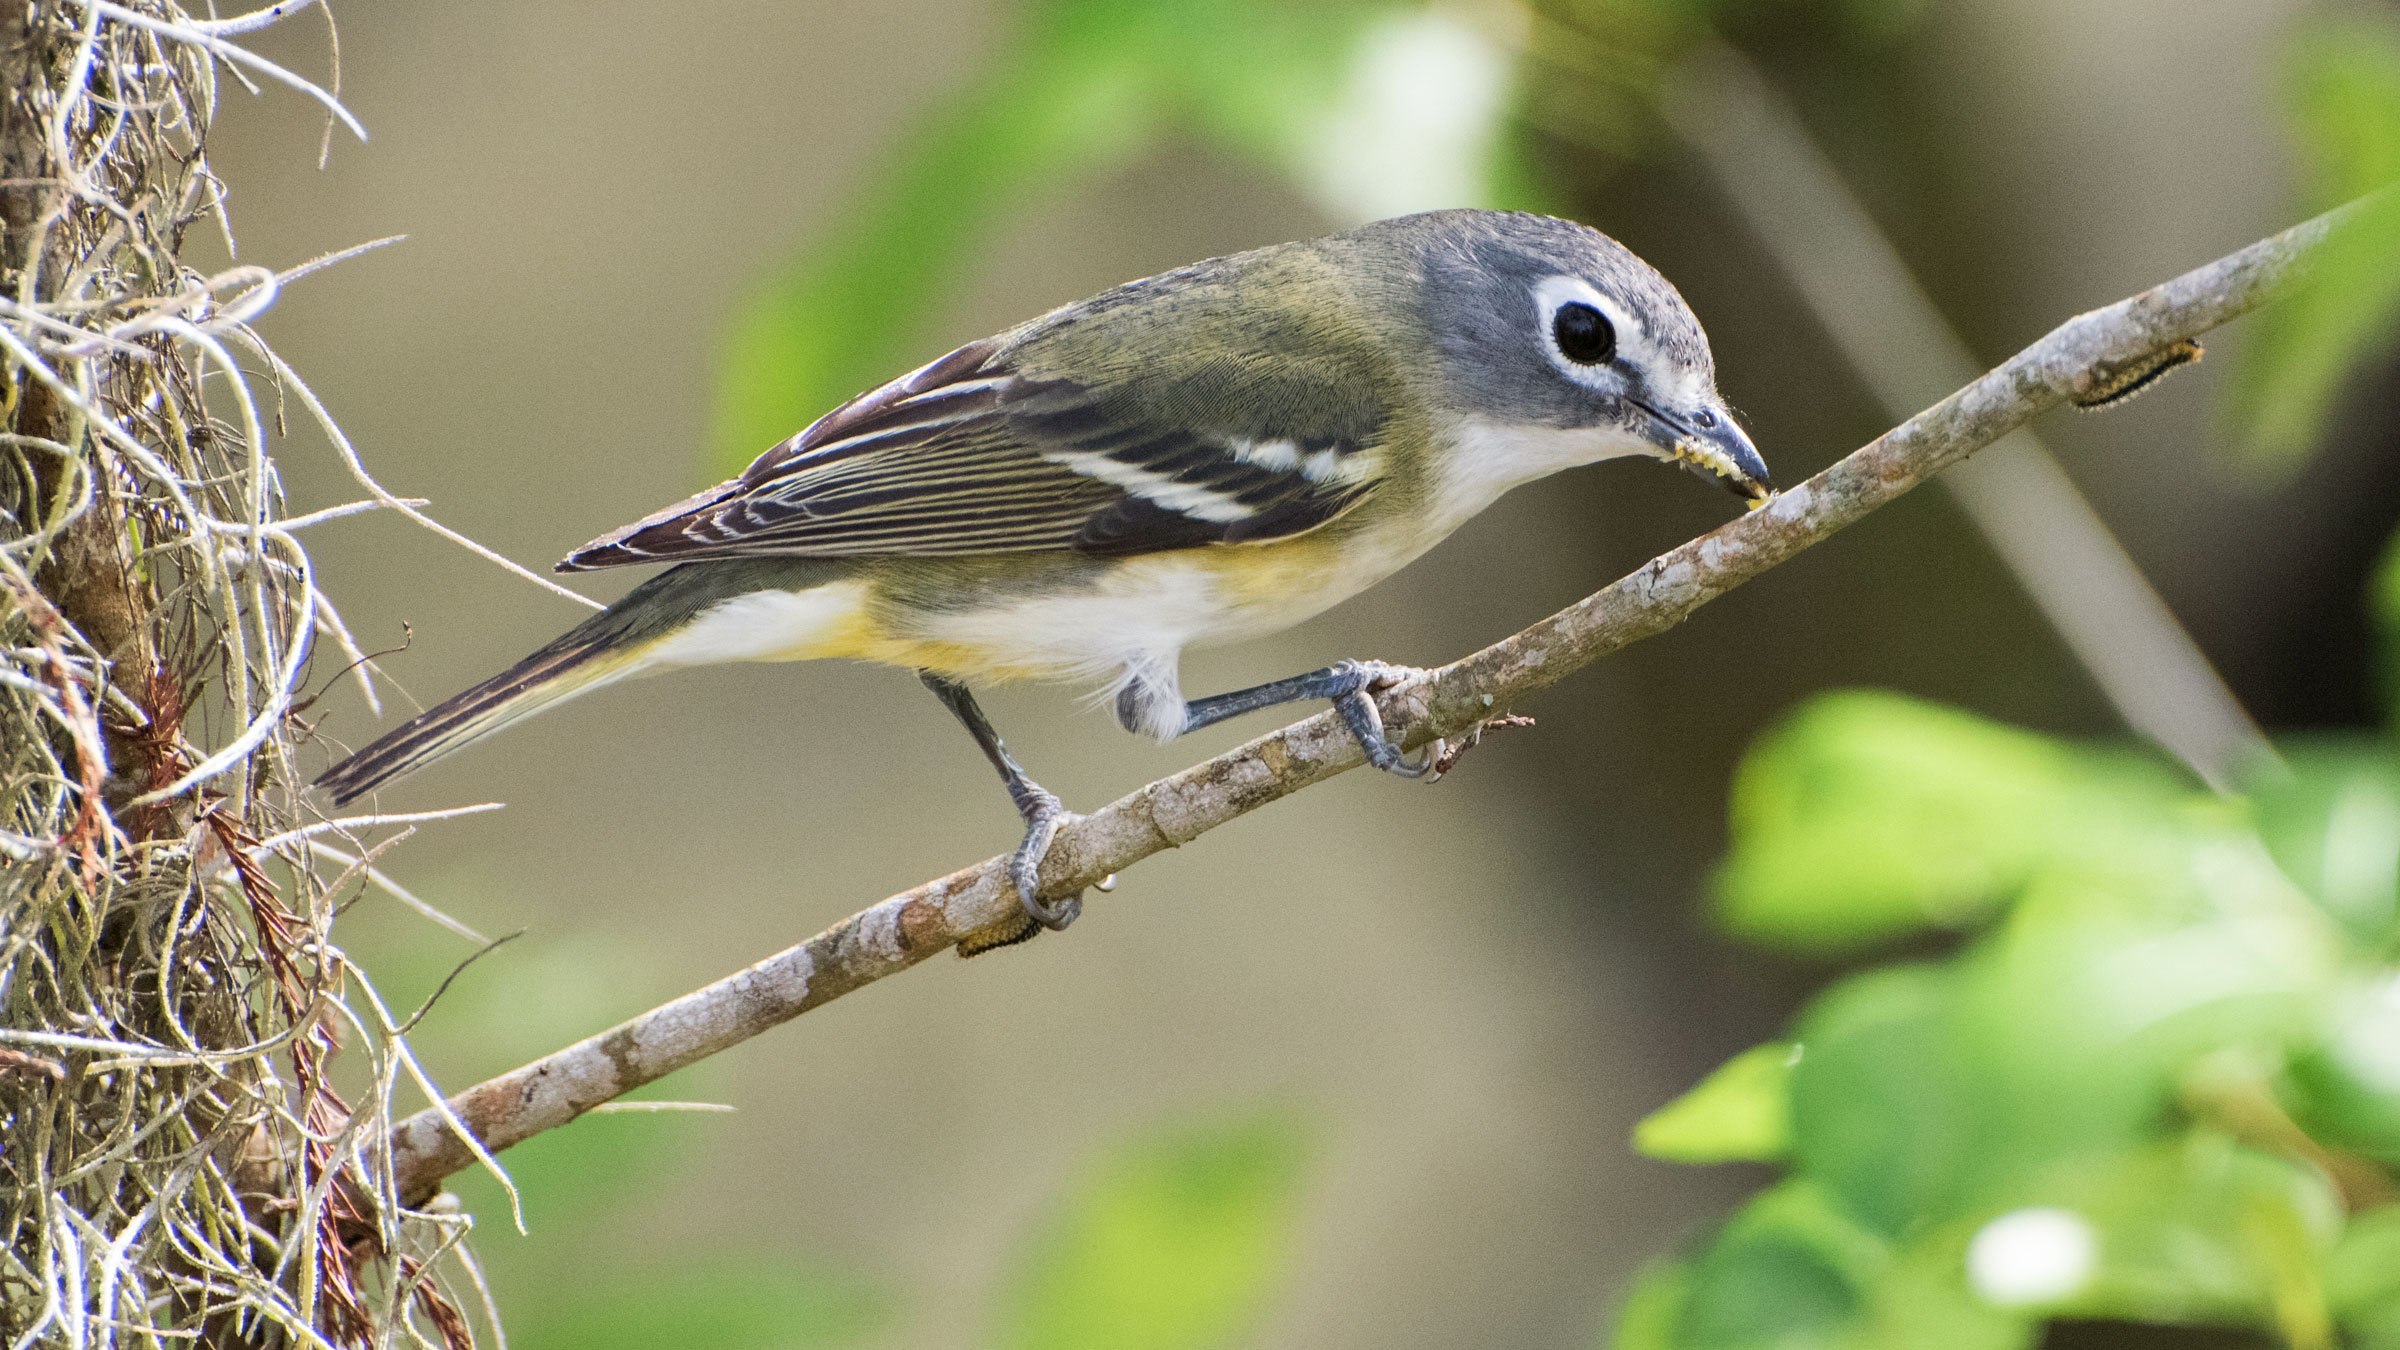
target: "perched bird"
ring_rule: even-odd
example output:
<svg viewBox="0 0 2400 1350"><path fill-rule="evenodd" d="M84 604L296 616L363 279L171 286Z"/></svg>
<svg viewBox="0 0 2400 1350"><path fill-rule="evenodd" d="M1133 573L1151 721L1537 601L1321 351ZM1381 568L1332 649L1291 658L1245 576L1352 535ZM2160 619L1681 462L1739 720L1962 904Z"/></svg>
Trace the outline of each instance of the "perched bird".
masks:
<svg viewBox="0 0 2400 1350"><path fill-rule="evenodd" d="M1634 453L1680 462L1758 502L1770 491L1764 464L1717 393L1705 332L1674 287L1626 248L1585 225L1529 214L1454 209L1386 220L1344 233L1212 259L1129 283L960 348L838 407L724 483L576 549L558 570L676 563L510 669L425 712L329 770L319 782L343 803L486 734L593 688L639 674L714 662L854 658L912 668L965 726L1002 777L1026 828L1009 873L1027 917L1049 928L1070 923L1080 903L1037 895L1038 865L1067 812L1013 760L970 693L969 684L1032 677L1101 682L1125 728L1165 738L1292 700L1332 699L1376 767L1419 777L1382 728L1372 689L1415 672L1354 660L1251 689L1186 700L1177 673L1184 647L1264 636L1310 617L1397 571L1513 487L1570 467Z"/></svg>

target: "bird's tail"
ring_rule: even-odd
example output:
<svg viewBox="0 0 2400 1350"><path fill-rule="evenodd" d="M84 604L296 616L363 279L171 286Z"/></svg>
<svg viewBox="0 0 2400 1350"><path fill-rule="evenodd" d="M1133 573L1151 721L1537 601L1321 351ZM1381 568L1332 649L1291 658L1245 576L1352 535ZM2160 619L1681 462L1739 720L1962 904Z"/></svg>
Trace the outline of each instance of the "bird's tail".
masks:
<svg viewBox="0 0 2400 1350"><path fill-rule="evenodd" d="M336 764L316 781L339 806L496 730L525 719L582 693L635 673L644 662L641 648L614 641L615 633L586 633L587 624L536 652L505 671L462 692L419 715Z"/></svg>
<svg viewBox="0 0 2400 1350"><path fill-rule="evenodd" d="M604 612L596 614L504 672L466 690L414 718L334 766L316 781L341 805L492 732L560 704L577 695L640 673L656 664L660 642L721 601L755 591L804 591L844 575L843 564L819 559L755 559L684 564L650 578Z"/></svg>

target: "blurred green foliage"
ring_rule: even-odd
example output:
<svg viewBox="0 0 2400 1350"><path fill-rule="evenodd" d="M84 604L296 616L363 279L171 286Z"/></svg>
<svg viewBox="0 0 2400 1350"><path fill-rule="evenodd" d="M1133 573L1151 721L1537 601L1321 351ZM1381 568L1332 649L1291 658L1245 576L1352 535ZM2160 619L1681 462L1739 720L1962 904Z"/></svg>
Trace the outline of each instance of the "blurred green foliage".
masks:
<svg viewBox="0 0 2400 1350"><path fill-rule="evenodd" d="M1817 699L1759 742L1736 778L1732 848L1718 878L1719 917L1753 942L1813 956L1962 934L1948 955L1875 966L1838 980L1801 1013L1792 1039L1750 1051L1642 1124L1636 1142L1660 1157L1785 1162L1788 1175L1685 1257L1654 1267L1629 1298L1615 1340L1624 1350L2033 1345L2056 1318L2256 1328L2295 1348L2400 1345L2400 1061L2400 761L2387 739L2367 735L2298 743L2247 799L2218 798L2119 748L2075 745L1888 694L1848 692Z"/></svg>
<svg viewBox="0 0 2400 1350"><path fill-rule="evenodd" d="M704 1345L732 1350L827 1350L854 1345L891 1321L896 1305L890 1292L863 1276L787 1255L727 1232L673 1242L629 1240L660 1200L670 1197L706 1146L711 1117L679 1112L642 1112L589 1116L570 1130L545 1133L509 1151L506 1166L523 1202L527 1231L519 1234L502 1222L479 1226L476 1247L505 1314L510 1344L525 1350L634 1350L665 1345ZM507 1216L508 1201L490 1176L471 1172L453 1187L471 1211L484 1215Z"/></svg>
<svg viewBox="0 0 2400 1350"><path fill-rule="evenodd" d="M508 1343L520 1350L630 1350L693 1344L735 1350L832 1350L857 1344L894 1321L897 1299L876 1281L830 1263L796 1259L732 1233L706 1232L658 1242L638 1235L697 1170L722 1117L682 1111L629 1111L589 1115L569 1129L540 1134L508 1151L504 1162L522 1205L525 1232L512 1227L509 1196L489 1173L471 1169L450 1184L465 1209L479 1216L474 1248L508 1328ZM674 993L643 952L612 947L589 938L515 942L458 974L412 1036L421 1058L472 1082L572 1041ZM403 1013L442 986L463 951L459 945L429 940L425 925L386 906L371 906L345 917L346 945ZM631 1095L633 1101L712 1096L713 1065L703 1065Z"/></svg>
<svg viewBox="0 0 2400 1350"><path fill-rule="evenodd" d="M990 68L937 102L886 156L852 208L765 281L729 327L711 460L716 471L732 472L843 400L948 346L927 324L988 233L1030 202L1182 139L1285 180L1340 225L1435 205L1544 209L1550 200L1531 168L1526 125L1628 157L1651 145L1659 87L1685 53L1718 33L1798 10L1844 37L1880 42L1906 31L1924 11L1922 0L1847 0L1825 7L1784 0L1538 0L1516 15L1504 5L1480 12L1399 0L1034 0ZM1502 51L1499 34L1529 24L1518 51Z"/></svg>
<svg viewBox="0 0 2400 1350"><path fill-rule="evenodd" d="M2169 774L2144 759L2090 753L1954 711L1856 692L1821 698L1759 743L1737 773L1730 808L1731 827L1744 844L1725 861L1716 880L1719 915L1727 929L1773 945L1822 952L1847 950L1929 926L1951 928L1977 922L2039 869L2066 855L2105 858L2145 842L2154 810L2183 791Z"/></svg>
<svg viewBox="0 0 2400 1350"><path fill-rule="evenodd" d="M2346 376L2364 362L2390 355L2400 334L2400 193L2386 193L2368 202L2326 244L2306 281L2261 315L2234 394L2233 409L2255 461L2272 468L2295 465L2318 441ZM2364 12L2317 18L2297 33L2286 56L2285 85L2303 157L2303 193L2307 209L2319 212L2400 180L2400 17Z"/></svg>
<svg viewBox="0 0 2400 1350"><path fill-rule="evenodd" d="M858 1344L893 1326L903 1308L897 1289L731 1238L665 1244L622 1240L701 1146L706 1117L664 1113L598 1116L528 1141L508 1154L509 1170L525 1202L530 1234L482 1232L477 1245L507 1313L511 1344L541 1350L704 1345L728 1350L826 1350ZM1305 1131L1288 1112L1264 1112L1209 1126L1158 1129L1124 1143L1021 1246L1020 1266L1001 1287L991 1344L1004 1350L1201 1350L1233 1344L1264 1317L1289 1268L1307 1151ZM456 1188L477 1213L505 1214L507 1204L491 1178L473 1175Z"/></svg>
<svg viewBox="0 0 2400 1350"><path fill-rule="evenodd" d="M1881 47L1912 32L1927 10L1924 0L1526 0L1532 28L1525 48L1528 116L1536 125L1565 141L1621 158L1637 158L1672 145L1655 110L1682 61L1703 45L1720 37L1736 44L1789 42L1794 18L1842 48Z"/></svg>
<svg viewBox="0 0 2400 1350"><path fill-rule="evenodd" d="M2371 585L2369 602L2381 639L2378 654L2378 677L2388 722L2400 727L2400 534L2387 544Z"/></svg>
<svg viewBox="0 0 2400 1350"><path fill-rule="evenodd" d="M1718 32L1800 6L1793 0L1544 0L1525 9L1532 30L1520 54L1501 51L1495 34L1519 21L1500 8L1483 15L1488 33L1443 7L1401 0L1035 0L988 71L941 99L889 153L853 208L762 285L732 324L722 367L712 462L731 472L843 400L947 346L925 321L991 229L1042 194L1100 175L1179 138L1286 180L1340 225L1437 205L1542 209L1548 198L1530 171L1524 122L1624 155L1644 147L1660 82L1683 55ZM1923 10L1922 0L1844 0L1818 13L1835 32L1878 41L1906 30Z"/></svg>
<svg viewBox="0 0 2400 1350"><path fill-rule="evenodd" d="M541 1135L510 1151L506 1165L524 1201L529 1232L519 1235L501 1223L481 1227L476 1245L505 1312L510 1344L523 1350L640 1350L671 1345L722 1347L726 1350L825 1350L854 1345L893 1320L893 1293L862 1276L793 1257L730 1233L668 1243L638 1239L642 1216L671 1192L704 1147L710 1119L685 1113L630 1113L587 1117L570 1130ZM507 1204L492 1179L474 1174L455 1187L474 1212L505 1216Z"/></svg>
<svg viewBox="0 0 2400 1350"><path fill-rule="evenodd" d="M599 1113L523 1142L504 1156L527 1226L521 1234L507 1222L511 1204L497 1180L478 1168L451 1183L466 1210L498 1221L478 1224L474 1248L505 1318L510 1344L524 1350L645 1350L665 1346L707 1346L715 1350L831 1350L884 1340L909 1314L903 1291L892 1280L793 1253L777 1242L714 1229L677 1232L670 1241L639 1236L700 1165L723 1118L685 1110ZM1309 1139L1293 1112L1264 1109L1208 1124L1153 1129L1119 1145L1019 1247L1023 1263L994 1294L1000 1316L989 1343L1007 1350L1202 1350L1228 1344L1259 1320L1280 1290L1299 1214ZM514 944L454 979L414 1036L420 1052L473 1078L517 1064L669 994L640 953L575 941ZM461 951L426 941L422 923L386 910L353 915L351 951L376 969L379 988L403 1008L439 988ZM711 1096L709 1063L632 1094L632 1101Z"/></svg>
<svg viewBox="0 0 2400 1350"><path fill-rule="evenodd" d="M1287 1114L1267 1114L1212 1127L1175 1129L1136 1141L1110 1162L1025 1253L1024 1270L1011 1284L996 1345L1008 1350L1200 1350L1234 1344L1259 1321L1288 1268L1306 1149L1303 1129Z"/></svg>
<svg viewBox="0 0 2400 1350"><path fill-rule="evenodd" d="M1120 166L1178 136L1275 173L1304 178L1366 37L1377 18L1417 8L1382 0L1037 0L990 71L937 103L915 133L893 148L859 204L767 284L734 323L719 400L717 459L736 468L848 396L930 356L939 343L920 323L990 229L1040 194ZM1483 167L1487 179L1506 170L1496 157Z"/></svg>
<svg viewBox="0 0 2400 1350"><path fill-rule="evenodd" d="M2400 758L2387 737L2322 737L2291 744L2242 801L2216 798L2124 749L2071 744L1889 695L1847 692L1815 701L1754 747L1735 780L1733 846L1715 881L1719 922L1747 939L1798 955L1849 956L1898 943L1955 945L1948 956L1877 966L1841 979L1806 1008L1791 1040L1748 1050L1637 1127L1636 1147L1673 1161L1783 1163L1789 1173L1688 1254L1652 1268L1628 1297L1615 1338L1626 1350L2035 1345L2059 1318L2255 1329L2293 1347L2400 1347L2400 867ZM2357 209L2299 292L2267 312L2236 405L2262 459L2289 463L2316 441L2347 373L2390 352L2400 319L2400 193ZM2314 21L2290 46L2287 84L2307 155L2310 209L2322 210L2400 179L2400 20L2356 16ZM2400 700L2400 540L2372 593L2387 636L2383 681L2390 706Z"/></svg>
<svg viewBox="0 0 2400 1350"><path fill-rule="evenodd" d="M736 469L841 401L947 346L927 320L993 227L1047 192L1113 170L1179 137L1286 179L1345 225L1363 204L1338 163L1359 154L1337 135L1370 65L1396 50L1377 35L1443 11L1398 0L1036 0L990 69L939 101L889 153L853 208L761 285L730 326L711 457L719 471ZM1503 100L1528 123L1573 143L1631 156L1655 140L1652 106L1683 55L1720 33L1736 34L1794 8L1792 0L1531 0L1521 69L1504 76ZM2312 279L2262 316L2231 402L2242 440L2259 464L2291 465L2317 442L2347 373L2393 348L2400 318L2400 194L2366 204L2322 253ZM2318 18L2299 29L2285 56L2288 101L2303 150L2307 208L2319 211L2400 179L2400 18L2362 13ZM1520 121L1456 144L1416 137L1419 160L1465 157L1469 163L1367 167L1366 174L1420 174L1434 204L1539 207L1549 196L1535 182ZM1844 0L1810 14L1832 35L1879 43L1909 31L1925 12L1921 0ZM1412 67L1385 72L1388 90L1473 82L1467 71ZM1454 20L1435 44L1467 52L1491 41ZM1351 122L1387 120L1390 108L1352 108Z"/></svg>

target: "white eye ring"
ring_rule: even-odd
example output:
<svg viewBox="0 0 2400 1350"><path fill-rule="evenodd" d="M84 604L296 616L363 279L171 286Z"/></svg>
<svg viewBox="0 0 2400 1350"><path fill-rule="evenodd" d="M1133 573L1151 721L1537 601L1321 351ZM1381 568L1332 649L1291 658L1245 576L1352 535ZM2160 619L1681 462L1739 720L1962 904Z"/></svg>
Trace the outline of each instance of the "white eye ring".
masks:
<svg viewBox="0 0 2400 1350"><path fill-rule="evenodd" d="M1622 392L1623 377L1610 371L1608 362L1588 365L1573 360L1560 350L1555 333L1556 312L1568 304L1583 304L1597 310L1614 329L1616 360L1640 365L1645 360L1649 347L1648 333L1625 308L1579 278L1563 274L1546 277L1532 288L1535 323L1540 342L1555 368L1567 378L1583 386L1608 393Z"/></svg>

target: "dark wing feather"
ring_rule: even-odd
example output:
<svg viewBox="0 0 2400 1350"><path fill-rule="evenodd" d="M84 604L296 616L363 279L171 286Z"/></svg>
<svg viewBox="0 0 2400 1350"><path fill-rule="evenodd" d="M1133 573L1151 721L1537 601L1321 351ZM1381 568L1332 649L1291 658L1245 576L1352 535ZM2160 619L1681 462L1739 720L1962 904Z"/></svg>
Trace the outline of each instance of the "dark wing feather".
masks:
<svg viewBox="0 0 2400 1350"><path fill-rule="evenodd" d="M1024 375L1011 368L995 340L970 344L846 404L754 462L741 476L596 540L560 563L563 572L634 563L765 556L947 555L1058 550L1113 556L1287 537L1322 525L1355 505L1374 484L1367 435L1291 426L1264 436L1233 431L1238 417L1166 416L1137 393L1102 397L1068 380Z"/></svg>

